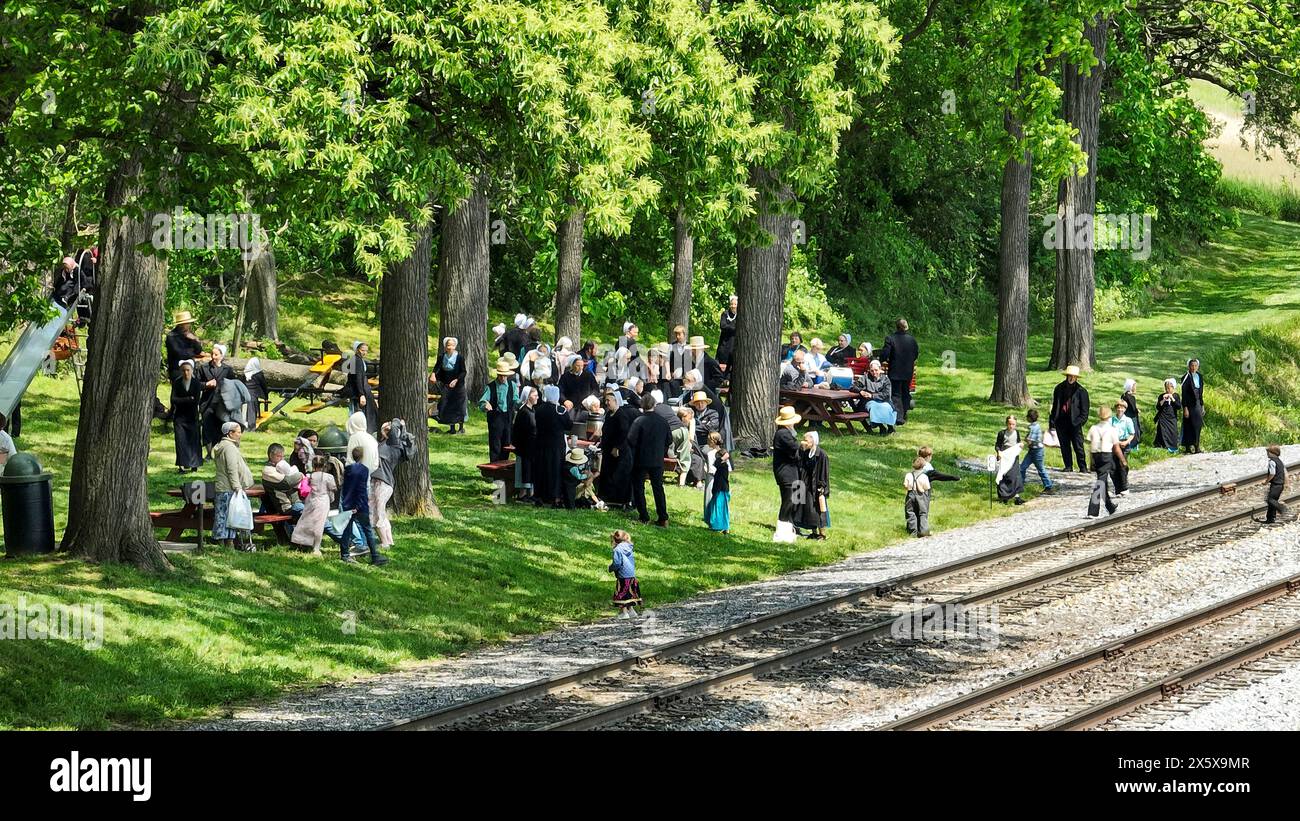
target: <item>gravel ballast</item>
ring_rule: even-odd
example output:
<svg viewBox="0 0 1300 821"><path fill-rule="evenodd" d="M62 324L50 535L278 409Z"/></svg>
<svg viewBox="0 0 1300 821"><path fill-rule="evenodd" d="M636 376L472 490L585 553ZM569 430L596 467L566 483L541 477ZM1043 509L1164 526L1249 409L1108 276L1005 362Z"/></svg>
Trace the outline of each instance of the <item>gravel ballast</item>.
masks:
<svg viewBox="0 0 1300 821"><path fill-rule="evenodd" d="M415 668L292 693L269 704L232 709L228 717L187 725L195 729L365 729L427 712L533 680L564 673L776 611L833 595L1080 523L1092 477L1071 474L1057 497L1041 496L1017 513L919 540L909 540L829 565L710 593L654 609L639 621L607 620L527 637ZM1166 460L1131 474L1132 493L1120 501L1122 510L1150 505L1178 495L1261 471L1266 463L1262 447L1236 453L1206 453ZM1287 446L1282 454L1287 461L1300 460L1300 446ZM642 582L653 604L653 578ZM1262 486L1243 489L1263 500Z"/></svg>

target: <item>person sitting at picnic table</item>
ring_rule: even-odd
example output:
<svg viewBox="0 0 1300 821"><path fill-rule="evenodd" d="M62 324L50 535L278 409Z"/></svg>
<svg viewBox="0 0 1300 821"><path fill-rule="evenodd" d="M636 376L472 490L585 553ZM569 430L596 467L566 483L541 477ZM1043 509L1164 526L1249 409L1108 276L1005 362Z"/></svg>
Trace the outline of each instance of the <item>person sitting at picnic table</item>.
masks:
<svg viewBox="0 0 1300 821"><path fill-rule="evenodd" d="M1134 429L1132 421L1126 417L1127 403L1121 399L1114 404L1114 412L1111 417L1111 423L1116 429L1117 444L1124 453L1128 453L1134 438ZM1128 492L1128 465L1126 461L1116 461L1112 468L1111 478L1115 488L1115 497L1124 497Z"/></svg>
<svg viewBox="0 0 1300 821"><path fill-rule="evenodd" d="M242 533L248 532L228 527L227 520L231 501L237 492L244 492L254 485L254 476L239 450L239 444L244 429L239 423L232 421L221 425L222 438L213 449L213 458L215 465L215 489L213 529L213 539L232 549Z"/></svg>
<svg viewBox="0 0 1300 821"><path fill-rule="evenodd" d="M880 361L873 359L870 363L867 372L854 378L852 390L858 394L857 411L869 413L867 428L882 435L891 435L895 432L896 410L891 401L892 383L883 372Z"/></svg>
<svg viewBox="0 0 1300 821"><path fill-rule="evenodd" d="M820 338L813 338L810 343L810 349L805 358L805 363L808 371L812 376L815 383L821 383L825 378L825 372L830 366L828 358L823 354L824 344Z"/></svg>
<svg viewBox="0 0 1300 821"><path fill-rule="evenodd" d="M839 335L837 344L826 354L826 360L832 366L841 367L845 365L845 360L854 357L854 350L851 345L851 335L847 333L843 333Z"/></svg>
<svg viewBox="0 0 1300 821"><path fill-rule="evenodd" d="M1023 488L1023 481L1020 469L1020 456L1022 449L1021 437L1017 429L1017 419L1012 415L1008 415L1005 420L1006 427L998 433L995 444L997 468L995 478L998 498L1005 504L1013 501L1017 505L1025 504L1020 494Z"/></svg>
<svg viewBox="0 0 1300 821"><path fill-rule="evenodd" d="M599 388L594 372L586 368L586 363L582 356L574 354L568 360L566 370L557 383L561 393L562 401L570 402L576 407L582 405L587 398L598 396Z"/></svg>
<svg viewBox="0 0 1300 821"><path fill-rule="evenodd" d="M794 351L793 355L781 365L779 386L781 391L794 390L803 390L811 387L813 383L813 376L808 370L806 364L806 353L801 348Z"/></svg>
<svg viewBox="0 0 1300 821"><path fill-rule="evenodd" d="M1176 453L1179 445L1179 416L1182 408L1180 398L1175 392L1177 382L1172 378L1164 380L1164 391L1157 400L1156 409L1156 434L1154 440L1154 447L1163 447L1170 453Z"/></svg>
<svg viewBox="0 0 1300 821"><path fill-rule="evenodd" d="M292 536L293 527L305 506L299 494L299 486L304 476L299 470L285 459L285 448L280 443L274 443L268 446L266 463L262 469L261 481L264 493L262 499L261 512L285 514L293 518L286 526L286 531Z"/></svg>
<svg viewBox="0 0 1300 821"><path fill-rule="evenodd" d="M607 510L606 504L597 497L594 488L595 477L589 466L589 460L585 451L580 448L571 448L566 457L566 470L563 478L565 507L570 510L578 508L594 508L598 510Z"/></svg>
<svg viewBox="0 0 1300 821"><path fill-rule="evenodd" d="M314 468L315 449L318 445L318 433L312 429L302 429L295 439L292 451L289 458L291 462L304 474L309 474Z"/></svg>
<svg viewBox="0 0 1300 821"><path fill-rule="evenodd" d="M489 451L489 462L503 461L509 457L505 448L511 444L511 434L516 410L519 404L518 388L516 383L510 378L515 374L508 362L498 359L494 373L495 379L485 387L479 402L480 408L485 412L487 419Z"/></svg>
<svg viewBox="0 0 1300 821"><path fill-rule="evenodd" d="M829 456L819 446L819 433L809 430L803 436L800 444L799 469L803 490L803 500L796 506L795 519L796 531L809 530L806 538L820 540L826 539L825 531L830 525L828 501L831 490L829 476Z"/></svg>
<svg viewBox="0 0 1300 821"><path fill-rule="evenodd" d="M873 347L871 343L865 341L857 347L857 358L869 361L873 358Z"/></svg>
<svg viewBox="0 0 1300 821"><path fill-rule="evenodd" d="M790 360L799 352L807 353L808 349L804 346L801 333L797 332L790 333L790 341L781 348L780 359L783 363Z"/></svg>

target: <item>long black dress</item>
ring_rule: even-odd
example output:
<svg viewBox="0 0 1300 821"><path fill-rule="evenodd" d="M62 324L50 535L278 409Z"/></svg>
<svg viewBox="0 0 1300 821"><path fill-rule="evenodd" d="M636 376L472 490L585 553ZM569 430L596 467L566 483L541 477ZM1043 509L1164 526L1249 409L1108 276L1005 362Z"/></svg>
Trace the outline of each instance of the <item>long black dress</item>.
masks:
<svg viewBox="0 0 1300 821"><path fill-rule="evenodd" d="M451 426L463 424L467 420L466 378L466 369L464 357L457 352L454 361L449 363L446 351L439 353L435 366L434 375L441 389L441 394L438 406L437 419L439 423ZM453 381L457 382L454 388L448 385Z"/></svg>
<svg viewBox="0 0 1300 821"><path fill-rule="evenodd" d="M563 489L562 478L565 468L566 438L572 423L571 418L563 406L544 401L538 404L535 411L537 432L533 476L536 500L541 504L562 503Z"/></svg>
<svg viewBox="0 0 1300 821"><path fill-rule="evenodd" d="M171 380L180 376L179 363L187 359L194 360L202 353L202 343L191 333L186 335L178 328L174 328L166 335L165 342L168 375Z"/></svg>
<svg viewBox="0 0 1300 821"><path fill-rule="evenodd" d="M800 478L799 463L799 445L790 426L778 426L774 436L772 449L773 455L773 473L781 497L778 521L794 522L794 489Z"/></svg>
<svg viewBox="0 0 1300 821"><path fill-rule="evenodd" d="M719 363L730 367L731 359L734 351L736 328L736 314L727 309L721 313L719 323L719 339L716 351L716 358Z"/></svg>
<svg viewBox="0 0 1300 821"><path fill-rule="evenodd" d="M575 409L580 407L582 402L589 396L598 394L599 390L594 374L585 368L578 374L567 371L558 379L558 384L561 394L561 401L571 401Z"/></svg>
<svg viewBox="0 0 1300 821"><path fill-rule="evenodd" d="M1194 375L1190 371L1184 374L1181 385L1182 403L1186 415L1183 420L1182 433L1182 445L1190 450L1200 451L1200 442L1204 419L1203 391L1204 387L1204 377L1199 371Z"/></svg>
<svg viewBox="0 0 1300 821"><path fill-rule="evenodd" d="M269 391L264 374L259 372L246 382L246 386L253 401L248 405L247 414L247 425L246 430L253 430L256 426L263 402L269 398Z"/></svg>
<svg viewBox="0 0 1300 821"><path fill-rule="evenodd" d="M601 473L598 478L600 498L607 503L621 505L630 502L630 472L631 456L626 451L627 437L632 424L641 413L630 405L625 404L612 415L607 418L603 427L600 445L602 457ZM623 470L624 462L628 466L628 470ZM618 456L613 455L615 450L619 451Z"/></svg>
<svg viewBox="0 0 1300 821"><path fill-rule="evenodd" d="M172 418L177 468L197 469L203 465L202 448L198 408L203 389L198 377L192 377L187 386L182 378L178 377L171 384L170 404L172 411Z"/></svg>
<svg viewBox="0 0 1300 821"><path fill-rule="evenodd" d="M816 529L829 527L829 514L828 501L830 493L829 468L829 459L823 448L819 447L813 452L802 449L799 454L799 474L804 487L803 501L796 506L794 520L795 526L806 529ZM824 510L822 500L827 502Z"/></svg>
<svg viewBox="0 0 1300 821"><path fill-rule="evenodd" d="M1132 420L1134 432L1130 445L1130 449L1137 448L1140 444L1142 433L1139 416L1140 411L1138 405L1135 395L1130 391L1122 394L1121 398L1126 404L1126 416Z"/></svg>
<svg viewBox="0 0 1300 821"><path fill-rule="evenodd" d="M220 408L220 400L217 394L217 387L207 387L206 382L215 380L219 386L222 379L235 379L233 368L223 362L219 367L210 362L199 365L195 377L201 388L201 398L199 406L203 445L210 450L222 439L221 429L222 423L219 416Z"/></svg>
<svg viewBox="0 0 1300 821"><path fill-rule="evenodd" d="M345 384L341 394L350 400L350 414L360 411L366 415L367 431L372 434L377 433L379 429L379 413L373 391L369 384L368 367L365 359L358 354L349 359L350 367ZM360 403L360 397L365 397L366 402L363 408Z"/></svg>
<svg viewBox="0 0 1300 821"><path fill-rule="evenodd" d="M1016 457L997 484L997 493L1000 500L1005 502L1017 497L1023 490L1023 480L1020 468L1020 460L1023 455L1023 451ZM1018 433L1004 429L997 434L995 447L999 455L999 469L1001 469L1002 452L1014 447L1021 441Z"/></svg>
<svg viewBox="0 0 1300 821"><path fill-rule="evenodd" d="M1161 394L1156 403L1156 433L1153 446L1169 449L1177 449L1179 442L1179 421L1181 417L1181 402L1176 394Z"/></svg>
<svg viewBox="0 0 1300 821"><path fill-rule="evenodd" d="M511 441L515 449L516 467L515 486L519 489L529 488L534 485L533 472L537 433L537 425L534 407L521 406L516 413L511 431Z"/></svg>

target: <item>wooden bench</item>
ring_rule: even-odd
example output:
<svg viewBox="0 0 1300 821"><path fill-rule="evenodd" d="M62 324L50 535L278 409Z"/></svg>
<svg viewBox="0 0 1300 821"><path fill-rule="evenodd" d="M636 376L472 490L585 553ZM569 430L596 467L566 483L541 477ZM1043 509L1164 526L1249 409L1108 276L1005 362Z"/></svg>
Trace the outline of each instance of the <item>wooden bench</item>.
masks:
<svg viewBox="0 0 1300 821"><path fill-rule="evenodd" d="M168 532L165 541L178 542L185 531L199 531L197 507L192 514L185 510L175 511L150 511L149 515L155 528L167 528ZM285 514L273 514L255 513L253 519L254 523L253 532L261 535L268 526L273 530L279 544L289 544L289 534L286 526L293 521L292 516ZM203 522L205 531L211 531L213 517L211 507L204 513Z"/></svg>

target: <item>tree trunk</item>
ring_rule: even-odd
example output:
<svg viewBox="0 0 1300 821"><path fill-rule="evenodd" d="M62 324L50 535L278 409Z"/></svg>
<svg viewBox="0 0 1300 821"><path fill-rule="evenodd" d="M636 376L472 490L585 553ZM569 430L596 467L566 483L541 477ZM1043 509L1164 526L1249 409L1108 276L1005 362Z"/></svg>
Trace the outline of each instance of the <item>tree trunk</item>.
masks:
<svg viewBox="0 0 1300 821"><path fill-rule="evenodd" d="M675 215L674 226L674 250L672 299L668 325L670 339L672 328L678 325L684 326L689 334L690 313L692 297L694 237L691 233L691 227L684 210L679 208Z"/></svg>
<svg viewBox="0 0 1300 821"><path fill-rule="evenodd" d="M1077 242L1079 218L1091 220L1095 217L1097 153L1102 84L1104 79L1109 19L1099 16L1085 26L1084 36L1092 45L1098 63L1085 76L1077 65L1068 62L1063 69L1064 118L1080 132L1077 141L1087 156L1086 174L1071 174L1061 181L1058 190L1057 234L1062 246L1057 250L1056 293L1054 303L1054 337L1050 367L1056 369L1075 364L1088 371L1095 366L1093 305L1095 293L1094 241ZM1095 240L1095 225L1088 232Z"/></svg>
<svg viewBox="0 0 1300 821"><path fill-rule="evenodd" d="M1001 223L1000 227L998 328L993 386L990 400L1013 406L1023 406L1029 403L1026 368L1029 300L1029 264L1028 257L1029 201L1032 170L1032 154L1026 150L1021 156L1009 158L1004 166L1001 195ZM1007 131L1015 139L1021 139L1023 134L1020 124L1008 110L1004 119Z"/></svg>
<svg viewBox="0 0 1300 821"><path fill-rule="evenodd" d="M490 273L489 209L486 191L487 177L476 178L473 192L469 198L460 202L443 218L439 248L439 341L448 336L456 337L467 368L466 382L469 402L474 403L488 380L487 361L487 345L488 297Z"/></svg>
<svg viewBox="0 0 1300 821"><path fill-rule="evenodd" d="M279 342L278 327L278 277L276 261L273 250L265 235L260 242L255 244L249 272L247 315L247 325L253 333L261 338Z"/></svg>
<svg viewBox="0 0 1300 821"><path fill-rule="evenodd" d="M575 206L569 216L557 227L557 250L558 262L555 313L556 338L568 336L575 346L581 346L581 301L585 212Z"/></svg>
<svg viewBox="0 0 1300 821"><path fill-rule="evenodd" d="M783 329L784 299L792 249L792 216L782 207L792 199L790 189L764 168L751 173L752 184L760 191L756 220L758 227L772 238L770 244L745 246L739 248L736 291L739 307L736 328L736 343L732 359L730 396L733 431L737 450L769 446L779 397L778 383L779 367L777 352Z"/></svg>
<svg viewBox="0 0 1300 821"><path fill-rule="evenodd" d="M77 249L78 231L78 225L76 216L78 197L78 189L74 186L68 193L64 220L62 228L61 248L64 256L74 255Z"/></svg>
<svg viewBox="0 0 1300 821"><path fill-rule="evenodd" d="M252 278L251 265L251 260L240 260L243 272L233 326L231 348L236 353L241 351L242 347L244 326L247 313L247 309L250 287L250 282Z"/></svg>
<svg viewBox="0 0 1300 821"><path fill-rule="evenodd" d="M308 377L316 381L320 375L311 371L311 366L292 363L277 359L259 358L268 388L275 390L287 390L298 388ZM242 378L244 368L248 360L244 358L231 356L224 361L235 371L236 375ZM330 375L327 384L341 387L345 381L345 376L340 368L336 368ZM374 371L380 372L379 360L368 360L368 366L372 366Z"/></svg>
<svg viewBox="0 0 1300 821"><path fill-rule="evenodd" d="M94 562L125 562L147 570L168 570L170 566L155 536L148 514L148 459L150 447L151 404L158 382L159 329L163 327L167 271L165 256L140 254L138 248L151 240L153 213L106 216L101 227L100 291L88 341L88 353L70 484L69 523L62 542L63 549ZM109 207L130 206L139 194L141 167L139 155L125 161L110 179L105 202Z"/></svg>
<svg viewBox="0 0 1300 821"><path fill-rule="evenodd" d="M383 420L398 418L405 420L416 441L415 456L395 469L392 503L397 512L404 515L442 517L431 490L428 449L427 392L429 367L428 332L430 313L429 278L432 259L432 238L434 226L431 221L419 227L416 245L409 257L388 267L381 288L382 314L380 347L383 359L379 404Z"/></svg>

